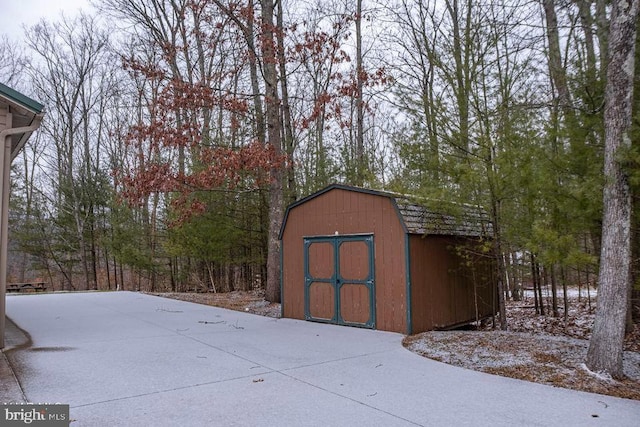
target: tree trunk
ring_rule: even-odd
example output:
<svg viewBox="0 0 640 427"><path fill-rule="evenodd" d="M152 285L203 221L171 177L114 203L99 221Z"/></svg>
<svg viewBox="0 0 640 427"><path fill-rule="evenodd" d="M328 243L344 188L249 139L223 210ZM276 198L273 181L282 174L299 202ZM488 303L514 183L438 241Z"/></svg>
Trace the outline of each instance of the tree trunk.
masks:
<svg viewBox="0 0 640 427"><path fill-rule="evenodd" d="M596 84L598 81L598 72L596 68L597 59L596 61L595 47L593 37L593 19L591 11L592 0L578 0L577 3L579 11L580 21L582 26L585 44L586 56L587 80L587 84L592 85Z"/></svg>
<svg viewBox="0 0 640 427"><path fill-rule="evenodd" d="M469 148L470 104L470 89L471 62L470 53L472 49L471 21L472 13L472 2L469 0L465 0L466 9L464 19L460 10L460 0L453 0L444 2L452 23L453 49L453 54L455 62L454 77L453 81L455 85L454 90L459 117L458 118L458 148L464 152L468 152Z"/></svg>
<svg viewBox="0 0 640 427"><path fill-rule="evenodd" d="M365 167L364 144L364 125L363 82L363 71L362 34L361 28L362 16L362 0L356 0L356 7L355 25L356 33L356 90L356 142L355 169L356 175L355 185L360 186L364 185L364 171Z"/></svg>
<svg viewBox="0 0 640 427"><path fill-rule="evenodd" d="M596 7L595 10L596 34L598 41L600 55L604 59L605 56L608 49L608 44L609 22L606 11L607 7L607 0L595 0ZM607 61L601 59L600 66L600 76L604 79L606 73Z"/></svg>
<svg viewBox="0 0 640 427"><path fill-rule="evenodd" d="M606 373L615 378L623 378L622 358L628 295L630 282L631 240L630 230L632 202L628 176L621 161L621 155L631 147L630 131L631 127L634 69L636 30L637 20L640 9L640 0L623 1L613 0L609 39L609 60L605 98L605 156L604 167L605 183L603 193L604 211L603 215L598 296L594 326L585 365L592 371Z"/></svg>
<svg viewBox="0 0 640 427"><path fill-rule="evenodd" d="M265 103L266 107L267 141L274 151L275 156L280 156L282 152L282 141L280 121L280 104L278 90L278 79L276 66L277 62L274 33L274 0L262 0L262 36L263 72L265 84L266 98ZM277 166L272 168L270 172L269 201L268 249L267 256L267 281L265 293L266 300L270 302L280 302L280 242L278 236L283 216L283 202L282 169Z"/></svg>
<svg viewBox="0 0 640 427"><path fill-rule="evenodd" d="M543 298L542 291L543 281L546 284L545 278L546 274L546 269L543 269L542 274L540 272L540 264L536 262L537 285L538 300L539 300L540 315L544 316L546 312L545 311L544 299Z"/></svg>
<svg viewBox="0 0 640 427"><path fill-rule="evenodd" d="M492 217L494 254L494 258L496 262L498 301L498 306L500 317L500 330L508 330L506 315L505 290L505 276L506 272L504 264L504 259L502 251L502 236L500 228L499 211L500 211L499 202L493 198L492 205Z"/></svg>
<svg viewBox="0 0 640 427"><path fill-rule="evenodd" d="M566 76L566 72L562 62L560 46L560 39L558 27L558 21L555 9L555 0L543 0L543 6L545 14L546 24L546 33L548 42L549 68L551 79L558 94L558 101L563 112L566 115L565 120L571 120L573 115L571 108L571 99Z"/></svg>
<svg viewBox="0 0 640 427"><path fill-rule="evenodd" d="M568 319L569 307L568 295L567 290L567 281L565 271L565 267L562 267L561 272L561 276L563 292L563 297L564 319L565 323Z"/></svg>
<svg viewBox="0 0 640 427"><path fill-rule="evenodd" d="M258 79L258 74L257 53L254 41L255 34L254 31L254 24L253 13L251 13L248 18L245 32L245 36L248 46L248 52L249 66L252 89L255 117L256 135L259 141L266 142L265 115L264 117L263 106L260 96L260 87ZM252 0L249 3L249 8L253 9L254 5Z"/></svg>
<svg viewBox="0 0 640 427"><path fill-rule="evenodd" d="M282 95L282 119L283 127L284 147L288 162L286 173L286 178L287 186L286 190L287 198L287 203L293 203L298 199L297 194L295 178L295 173L293 157L295 148L293 125L287 80L284 34L284 14L282 1L278 1L277 25L278 61L280 73L280 84Z"/></svg>
<svg viewBox="0 0 640 427"><path fill-rule="evenodd" d="M550 277L552 296L552 309L553 317L559 317L558 303L557 296L557 279L556 272L557 268L555 265L551 265Z"/></svg>

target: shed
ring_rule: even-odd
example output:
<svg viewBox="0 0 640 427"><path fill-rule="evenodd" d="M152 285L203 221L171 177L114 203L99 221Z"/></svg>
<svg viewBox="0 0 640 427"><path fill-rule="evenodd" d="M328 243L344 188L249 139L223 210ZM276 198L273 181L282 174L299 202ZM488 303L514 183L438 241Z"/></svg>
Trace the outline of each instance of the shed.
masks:
<svg viewBox="0 0 640 427"><path fill-rule="evenodd" d="M403 196L392 193L334 184L288 206L280 232L282 273L281 282L282 317L370 328L409 334L436 329L444 329L485 318L496 313L497 289L494 271L495 262L482 248L488 224L485 212L464 206L463 221L456 220L455 216L438 213Z"/></svg>

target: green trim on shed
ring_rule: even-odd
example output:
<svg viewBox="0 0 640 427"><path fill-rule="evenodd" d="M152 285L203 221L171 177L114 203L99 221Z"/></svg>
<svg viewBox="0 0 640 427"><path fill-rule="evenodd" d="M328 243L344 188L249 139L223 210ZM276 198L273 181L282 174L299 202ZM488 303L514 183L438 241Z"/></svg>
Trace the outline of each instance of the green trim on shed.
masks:
<svg viewBox="0 0 640 427"><path fill-rule="evenodd" d="M278 238L283 242L280 261L282 270L281 279L282 316L336 324L377 328L403 333L408 335L425 330L423 315L433 301L425 301L424 286L435 286L447 290L450 284L448 279L424 277L425 272L420 260L411 260L411 256L423 256L424 249L422 241L412 236L422 236L433 241L437 239L475 239L486 237L491 228L488 216L482 208L469 205L452 204L459 208L458 215L437 212L453 203L445 201L420 204L419 199L396 193L367 189L339 184L332 184L289 205L285 211ZM378 279L377 268L381 268L382 282L382 292L378 295L376 282L369 294L373 299L370 303L371 324L346 322L341 317L339 274L323 272L327 277L311 277L309 266L309 242L332 241L334 269L338 266L338 255L337 240L369 234L369 217L379 218L371 230L371 236L382 235L380 245L385 247L385 241L393 246L393 254L386 253L393 258L392 273L387 274L388 269L381 267L384 262L374 257L368 266L373 269L371 279ZM352 204L371 199L353 193L382 197L389 201L399 223L395 222L385 202L366 203L356 211ZM326 303L310 307L309 291L312 279L318 283L326 283L314 289L314 294L326 299ZM302 206L309 202L314 203L314 209L331 216L323 223L325 217ZM295 293L295 304L289 301L285 307L284 292L288 292L289 297ZM294 252L288 251L289 257L284 259L284 241L292 247ZM295 283L285 270L287 266L295 272ZM388 222L394 225L389 229L381 230L379 226ZM391 309L387 310L387 305L378 308L377 303L391 304ZM398 282L404 268L405 282ZM365 304L364 293L356 297ZM293 231L287 229L289 219L292 223ZM404 262L396 257L404 252ZM291 211L299 207L299 211L290 216ZM333 226L336 219L343 222L336 223L335 234ZM418 255L412 253L418 248L422 248ZM400 312L403 303L406 307L404 313ZM375 206L376 213L367 211ZM363 321L364 311L357 321ZM303 213L310 218L301 217L299 213ZM334 289L330 296L328 286ZM290 265L293 256L295 267ZM327 251L324 258L330 259ZM466 317L455 320L466 321ZM416 303L416 308L412 304L417 297ZM299 250L297 244L303 244ZM436 265L434 269L443 268Z"/></svg>
<svg viewBox="0 0 640 427"><path fill-rule="evenodd" d="M332 184L324 188L303 198L298 200L287 207L284 215L279 234L279 240L282 240L284 232L290 211L298 206L332 190L337 189L348 191L385 197L391 199L393 205L397 216L404 231L408 232L405 221L400 210L396 200L397 195L384 191L367 189L363 188L340 184Z"/></svg>
<svg viewBox="0 0 640 427"><path fill-rule="evenodd" d="M401 225L405 233L421 235L435 235L469 237L480 237L490 235L492 225L487 214L482 208L469 205L453 204L461 209L460 218L449 214L438 212L438 209L432 209L424 205L416 203L413 199L405 195L379 190L368 189L340 184L332 184L320 190L291 204L286 209L278 237L281 241L290 211L298 206L332 190L336 189L384 197L391 200ZM437 202L441 204L451 205L451 202Z"/></svg>
<svg viewBox="0 0 640 427"><path fill-rule="evenodd" d="M374 236L370 234L355 234L349 235L315 236L305 237L303 241L304 247L303 257L304 261L304 311L305 319L318 322L375 329L376 324L375 279L375 259ZM341 245L346 242L364 242L367 248L367 256L368 270L366 279L343 278L341 270L340 257ZM368 292L368 306L369 318L365 323L360 323L346 320L342 317L341 290L343 286L364 285ZM331 319L319 318L313 316L310 309L310 287L312 283L327 283L333 290L334 299L333 304L333 314ZM310 272L309 251L310 246L315 243L330 243L333 249L333 269L331 277L313 277Z"/></svg>
<svg viewBox="0 0 640 427"><path fill-rule="evenodd" d="M406 273L405 271L406 287L406 317L407 335L411 335L413 333L412 314L411 279L410 239L410 234L405 232L405 265Z"/></svg>
<svg viewBox="0 0 640 427"><path fill-rule="evenodd" d="M280 302L281 308L280 313L280 317L284 319L284 296L283 298L284 292L284 247L281 241L279 250L280 256Z"/></svg>

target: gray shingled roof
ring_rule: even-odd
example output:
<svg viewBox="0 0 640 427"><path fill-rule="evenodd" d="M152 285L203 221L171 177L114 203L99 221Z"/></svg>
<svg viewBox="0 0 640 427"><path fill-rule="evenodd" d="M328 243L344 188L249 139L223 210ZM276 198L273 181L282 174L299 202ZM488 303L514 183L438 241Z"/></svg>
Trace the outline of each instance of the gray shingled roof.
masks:
<svg viewBox="0 0 640 427"><path fill-rule="evenodd" d="M290 210L318 196L334 189L338 189L376 195L389 198L397 205L400 217L409 234L471 237L477 237L492 236L492 227L488 214L482 208L469 205L462 205L450 202L425 201L425 203L419 203L420 199L392 192L368 189L339 184L332 184L288 206L281 227L279 238L281 239Z"/></svg>
<svg viewBox="0 0 640 427"><path fill-rule="evenodd" d="M430 208L420 204L413 203L405 197L395 197L396 204L409 233L416 234L480 237L488 235L492 230L490 221L486 212L479 208L466 205L462 206L452 206L456 210L456 214L437 212L435 208Z"/></svg>

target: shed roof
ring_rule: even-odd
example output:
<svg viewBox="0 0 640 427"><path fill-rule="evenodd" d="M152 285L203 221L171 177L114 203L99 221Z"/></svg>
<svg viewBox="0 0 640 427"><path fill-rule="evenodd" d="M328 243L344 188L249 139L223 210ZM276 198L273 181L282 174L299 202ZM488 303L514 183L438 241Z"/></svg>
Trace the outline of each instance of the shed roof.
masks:
<svg viewBox="0 0 640 427"><path fill-rule="evenodd" d="M466 236L479 237L487 235L491 230L491 225L487 213L480 208L471 206L454 206L456 214L437 212L429 208L424 205L413 203L408 199L396 198L396 202L401 215L409 233L414 234L428 234L458 236Z"/></svg>
<svg viewBox="0 0 640 427"><path fill-rule="evenodd" d="M287 207L281 228L279 237L282 237L289 213L292 209L334 189L364 193L389 198L394 205L404 229L408 234L453 236L468 237L478 237L485 236L491 232L491 226L488 215L483 209L469 205L461 205L450 202L433 202L422 204L416 203L417 199L406 195L380 190L374 190L339 184L332 184L319 191L297 201ZM441 205L443 209L439 212L430 206ZM449 212L455 211L456 215Z"/></svg>

